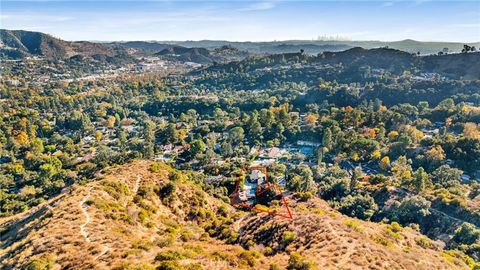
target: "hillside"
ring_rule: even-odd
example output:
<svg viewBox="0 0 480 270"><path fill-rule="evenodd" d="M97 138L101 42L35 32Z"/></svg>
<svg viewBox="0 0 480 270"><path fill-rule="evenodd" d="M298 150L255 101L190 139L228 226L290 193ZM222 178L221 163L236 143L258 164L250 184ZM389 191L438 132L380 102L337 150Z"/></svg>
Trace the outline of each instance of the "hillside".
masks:
<svg viewBox="0 0 480 270"><path fill-rule="evenodd" d="M8 30L0 29L0 56L4 56L14 58L19 58L27 56L41 56L53 59L63 59L78 55L81 56L89 57L97 55L116 56L127 53L123 48L85 41L70 42L59 39L44 33L19 30Z"/></svg>
<svg viewBox="0 0 480 270"><path fill-rule="evenodd" d="M155 54L156 55L172 61L188 62L192 62L202 64L211 64L217 62L223 62L238 61L243 59L249 55L247 52L238 50L238 49L231 46L224 46L213 50L209 50L204 48L190 48L179 46L171 46L173 47L166 48Z"/></svg>
<svg viewBox="0 0 480 270"><path fill-rule="evenodd" d="M290 197L288 201L293 211L294 220L275 217L264 214L248 214L235 209L206 193L189 180L194 178L165 166L138 159L131 163L107 169L94 181L66 190L58 197L24 213L1 220L0 264L3 269L15 269L30 265L51 265L53 269L134 269L129 267L142 265L146 270L157 266L161 269L175 269L180 265L184 269L230 269L235 268L268 269L272 263L283 268L289 265L317 265L319 269L434 269L468 269L464 263L449 253L443 253L440 245L427 239L414 230L393 225L376 224L349 218L332 209L322 200L313 198L304 203ZM294 250L306 257L295 255Z"/></svg>
<svg viewBox="0 0 480 270"><path fill-rule="evenodd" d="M302 52L277 54L260 57L251 57L238 62L232 62L224 64L214 65L206 69L211 71L230 72L241 69L250 72L264 68L285 68L285 64L296 64L297 69L306 71L298 74L302 76L310 72L321 77L327 67L339 65L343 68L338 70L344 74L336 74L337 78L344 76L349 79L357 80L362 77L366 68L387 71L395 75L402 75L404 71L409 71L414 74L417 73L437 73L452 79L458 79L473 80L480 79L480 52L450 54L444 55L437 55L421 56L403 51L389 48L385 48L365 49L360 47L356 47L344 51L334 52L331 51L320 53L316 56L311 56ZM314 65L322 67L313 71L309 71L310 65ZM303 78L295 78L301 81L309 81L309 79Z"/></svg>

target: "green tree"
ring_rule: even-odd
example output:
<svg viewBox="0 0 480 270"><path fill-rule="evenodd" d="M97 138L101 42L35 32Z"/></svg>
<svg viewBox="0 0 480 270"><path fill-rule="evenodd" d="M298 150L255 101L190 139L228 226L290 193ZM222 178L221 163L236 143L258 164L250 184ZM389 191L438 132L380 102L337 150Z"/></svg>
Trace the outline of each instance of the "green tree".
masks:
<svg viewBox="0 0 480 270"><path fill-rule="evenodd" d="M200 139L194 140L190 145L190 150L191 154L195 157L199 155L204 153L206 149L206 145L201 138Z"/></svg>
<svg viewBox="0 0 480 270"><path fill-rule="evenodd" d="M424 167L421 167L417 169L414 175L413 182L413 187L416 192L419 193L424 191L426 187L428 180L428 175L423 168Z"/></svg>
<svg viewBox="0 0 480 270"><path fill-rule="evenodd" d="M332 130L331 132L330 128L325 129L325 130L323 134L322 141L323 146L328 150L330 150L332 147L333 142L332 137Z"/></svg>
<svg viewBox="0 0 480 270"><path fill-rule="evenodd" d="M470 223L464 222L460 227L456 229L454 234L453 239L456 243L470 245L475 243L480 240L480 229L476 228L476 226Z"/></svg>

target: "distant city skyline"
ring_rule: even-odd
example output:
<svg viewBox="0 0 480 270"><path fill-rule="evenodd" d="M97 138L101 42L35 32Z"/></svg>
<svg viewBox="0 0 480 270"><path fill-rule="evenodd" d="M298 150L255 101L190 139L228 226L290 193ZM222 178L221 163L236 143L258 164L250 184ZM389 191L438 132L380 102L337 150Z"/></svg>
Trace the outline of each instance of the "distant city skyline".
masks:
<svg viewBox="0 0 480 270"><path fill-rule="evenodd" d="M353 40L370 40L393 41L412 39L421 41L480 42L480 1L312 1L277 0L265 1L192 1L170 0L144 1L81 1L39 0L33 1L11 0L0 0L0 28L4 29L37 31L47 33L63 39L70 40L122 41L135 40L218 40L241 41L306 40L316 39L322 36Z"/></svg>

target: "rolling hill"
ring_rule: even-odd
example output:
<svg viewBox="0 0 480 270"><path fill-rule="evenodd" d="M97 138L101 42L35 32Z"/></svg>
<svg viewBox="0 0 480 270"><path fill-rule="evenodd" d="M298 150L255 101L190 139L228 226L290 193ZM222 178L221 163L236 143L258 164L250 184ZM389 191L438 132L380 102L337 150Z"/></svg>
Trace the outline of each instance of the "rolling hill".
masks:
<svg viewBox="0 0 480 270"><path fill-rule="evenodd" d="M51 267L46 269L163 269L270 269L275 265L281 269L308 269L304 267L328 269L469 269L462 260L443 250L441 245L424 237L411 228L403 228L394 224L376 224L346 217L329 207L327 203L317 198L302 201L290 196L288 200L294 215L293 220L275 217L262 213L247 213L237 210L220 200L205 192L190 180L196 177L175 170L165 165L143 160L136 161L107 169L94 181L70 188L57 197L21 214L0 220L1 233L0 242L0 263L2 269L15 269L27 267Z"/></svg>
<svg viewBox="0 0 480 270"><path fill-rule="evenodd" d="M238 70L240 66L248 66L251 70L259 68L269 68L297 62L301 59L303 64L328 65L333 66L338 65L342 66L354 75L362 74L361 69L365 67L372 69L382 69L397 75L401 75L406 70L426 73L431 72L440 74L450 78L472 80L480 79L480 52L460 53L453 54L421 56L403 51L389 48L383 48L365 49L360 47L356 47L344 51L334 52L331 51L320 53L316 56L311 56L300 52L269 55L261 57L243 59L243 61L216 65L207 68L208 70L217 71L224 71Z"/></svg>
<svg viewBox="0 0 480 270"><path fill-rule="evenodd" d="M124 48L116 46L110 46L103 44L84 41L79 41L73 42L65 41L44 33L18 30L8 30L0 29L0 56L15 58L19 58L29 56L40 56L52 59L63 59L75 56L92 57L90 56L101 55L112 57L127 54Z"/></svg>

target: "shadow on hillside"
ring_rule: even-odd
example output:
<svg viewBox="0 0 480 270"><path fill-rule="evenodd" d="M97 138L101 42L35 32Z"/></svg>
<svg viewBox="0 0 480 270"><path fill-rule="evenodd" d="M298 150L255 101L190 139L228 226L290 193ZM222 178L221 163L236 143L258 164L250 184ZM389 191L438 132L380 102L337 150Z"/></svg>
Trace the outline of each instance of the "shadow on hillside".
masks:
<svg viewBox="0 0 480 270"><path fill-rule="evenodd" d="M32 213L21 219L15 219L8 222L4 225L0 234L0 250L5 249L9 247L15 243L22 243L13 249L0 256L0 262L2 262L6 259L14 256L20 252L26 247L29 242L27 238L28 234L33 231L40 229L49 223L44 221L49 218L52 214L50 210L52 204L58 201L62 196L60 196L48 204L42 206L37 210Z"/></svg>

